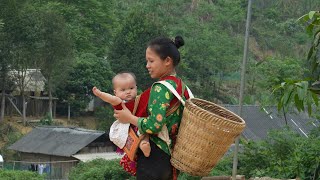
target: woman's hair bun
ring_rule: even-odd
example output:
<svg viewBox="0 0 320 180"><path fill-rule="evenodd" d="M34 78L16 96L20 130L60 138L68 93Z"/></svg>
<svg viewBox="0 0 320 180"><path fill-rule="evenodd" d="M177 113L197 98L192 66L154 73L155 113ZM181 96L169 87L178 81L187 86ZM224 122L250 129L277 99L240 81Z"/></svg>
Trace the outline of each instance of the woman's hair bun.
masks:
<svg viewBox="0 0 320 180"><path fill-rule="evenodd" d="M182 37L180 36L176 36L174 40L174 43L177 48L179 48L184 45L184 41Z"/></svg>

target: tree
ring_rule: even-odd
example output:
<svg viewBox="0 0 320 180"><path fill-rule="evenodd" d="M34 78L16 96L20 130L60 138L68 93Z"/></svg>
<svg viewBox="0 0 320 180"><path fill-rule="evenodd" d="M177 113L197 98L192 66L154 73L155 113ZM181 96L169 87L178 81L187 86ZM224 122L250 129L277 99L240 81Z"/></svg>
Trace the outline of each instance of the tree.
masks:
<svg viewBox="0 0 320 180"><path fill-rule="evenodd" d="M1 109L0 120L1 122L4 118L5 102L5 90L8 88L9 84L9 77L8 73L12 67L12 58L13 58L11 49L15 46L13 45L14 41L14 35L10 32L14 29L18 13L18 9L22 6L24 5L24 0L14 0L12 1L8 0L4 0L0 5L1 12L0 13L0 19L2 19L1 27L0 32L0 70L1 90L2 93L1 98Z"/></svg>
<svg viewBox="0 0 320 180"><path fill-rule="evenodd" d="M39 15L41 21L40 28L40 43L39 54L41 71L47 81L47 87L49 99L49 114L52 119L52 95L58 85L65 80L73 62L73 57L72 42L66 28L65 20L59 15L53 12L47 11L39 11Z"/></svg>
<svg viewBox="0 0 320 180"><path fill-rule="evenodd" d="M111 47L108 56L113 71L116 73L123 71L131 71L136 75L138 87L144 90L151 85L152 81L149 76L145 67L145 52L148 42L156 37L165 35L161 26L152 20L148 13L143 11L142 9L136 8L131 11L127 16L124 23L123 23L120 31L116 34Z"/></svg>
<svg viewBox="0 0 320 180"><path fill-rule="evenodd" d="M76 60L71 71L69 72L68 77L62 84L60 84L57 90L57 94L60 100L61 101L65 101L71 105L74 109L72 110L77 113L85 109L93 96L91 89L96 86L104 91L112 93L112 85L111 81L114 74L111 70L110 65L107 59L100 58L95 55L90 53L81 54Z"/></svg>
<svg viewBox="0 0 320 180"><path fill-rule="evenodd" d="M13 39L13 48L11 49L12 53L13 62L12 69L13 69L10 74L15 79L16 85L19 90L23 105L22 108L23 123L26 127L26 95L27 95L25 91L28 86L30 86L30 81L32 78L32 73L27 72L29 68L36 67L37 69L38 60L35 54L37 54L37 40L39 40L39 36L37 27L39 26L39 22L35 12L24 7L17 16L15 25L14 30L13 28L11 32Z"/></svg>
<svg viewBox="0 0 320 180"><path fill-rule="evenodd" d="M1 107L0 122L2 122L4 118L5 108L5 92L7 83L9 68L10 61L9 63L9 58L10 52L9 54L8 48L5 48L6 44L7 37L5 32L2 31L2 29L0 29L0 69L0 81L2 82L1 85Z"/></svg>
<svg viewBox="0 0 320 180"><path fill-rule="evenodd" d="M287 110L290 106L294 105L299 111L304 111L306 106L310 116L314 105L319 106L318 100L319 101L320 90L319 86L320 82L320 65L319 61L320 59L319 55L320 49L320 11L310 11L309 13L298 19L307 24L306 29L308 34L311 36L313 35L313 39L311 47L309 51L307 59L310 65L309 66L309 79L304 80L290 81L282 82L274 91L280 91L281 96L278 102L278 109L282 109Z"/></svg>
<svg viewBox="0 0 320 180"><path fill-rule="evenodd" d="M116 29L114 11L120 11L114 7L115 0L102 1L94 0L83 1L73 0L64 1L66 0L52 1L47 1L32 1L31 5L36 8L44 12L48 12L49 11L61 15L65 21L67 30L70 35L70 39L72 39L75 53L93 53L99 57L103 57L106 53L111 42L112 37Z"/></svg>

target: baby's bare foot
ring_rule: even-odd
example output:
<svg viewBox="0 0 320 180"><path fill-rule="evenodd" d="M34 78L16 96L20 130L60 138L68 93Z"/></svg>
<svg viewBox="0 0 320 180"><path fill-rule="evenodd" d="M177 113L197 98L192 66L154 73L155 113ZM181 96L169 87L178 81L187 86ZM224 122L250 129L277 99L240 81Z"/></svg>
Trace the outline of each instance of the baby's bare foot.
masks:
<svg viewBox="0 0 320 180"><path fill-rule="evenodd" d="M147 141L141 141L140 145L139 146L143 153L145 157L149 157L150 155L151 150L150 143Z"/></svg>

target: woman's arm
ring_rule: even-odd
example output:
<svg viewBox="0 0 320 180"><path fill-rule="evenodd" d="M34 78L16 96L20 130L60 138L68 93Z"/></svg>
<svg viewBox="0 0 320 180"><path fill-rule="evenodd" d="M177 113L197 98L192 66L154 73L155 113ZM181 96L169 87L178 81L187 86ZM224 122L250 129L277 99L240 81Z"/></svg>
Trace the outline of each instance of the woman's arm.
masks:
<svg viewBox="0 0 320 180"><path fill-rule="evenodd" d="M118 97L114 96L108 93L103 92L98 89L99 88L93 87L93 89L92 90L94 95L95 95L104 101L112 105L113 106L120 104L123 101Z"/></svg>
<svg viewBox="0 0 320 180"><path fill-rule="evenodd" d="M139 117L134 116L131 112L125 105L122 101L122 105L121 103L123 109L121 110L114 110L114 117L122 123L129 123L135 125L133 126L137 126L138 118Z"/></svg>

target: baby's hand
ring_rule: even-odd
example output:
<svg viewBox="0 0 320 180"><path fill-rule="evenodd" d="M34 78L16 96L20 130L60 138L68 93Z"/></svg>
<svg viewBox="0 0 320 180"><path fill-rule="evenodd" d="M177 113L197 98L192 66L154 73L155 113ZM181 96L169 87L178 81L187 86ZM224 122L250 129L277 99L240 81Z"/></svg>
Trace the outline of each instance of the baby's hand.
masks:
<svg viewBox="0 0 320 180"><path fill-rule="evenodd" d="M92 91L94 95L99 97L101 93L101 92L97 87L93 87Z"/></svg>

